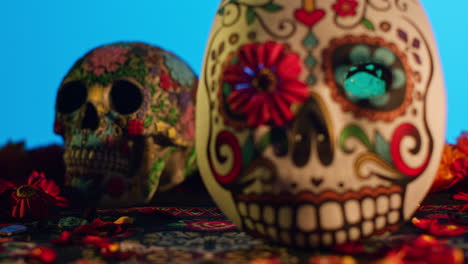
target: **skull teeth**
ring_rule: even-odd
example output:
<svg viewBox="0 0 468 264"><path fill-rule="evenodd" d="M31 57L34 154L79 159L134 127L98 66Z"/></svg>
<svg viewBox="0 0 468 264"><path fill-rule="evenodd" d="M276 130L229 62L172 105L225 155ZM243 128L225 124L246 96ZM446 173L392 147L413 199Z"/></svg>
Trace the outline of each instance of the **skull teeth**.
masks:
<svg viewBox="0 0 468 264"><path fill-rule="evenodd" d="M110 171L114 173L127 174L129 169L129 162L128 158L123 158L118 151L114 149L96 148L91 149L81 148L75 148L67 150L64 154L64 160L68 170L81 173L91 172L96 173L102 173L105 171L107 174Z"/></svg>
<svg viewBox="0 0 468 264"><path fill-rule="evenodd" d="M390 195L384 194L375 198L367 197L363 199L355 199L344 202L332 201L326 201L320 204L305 204L275 205L253 201L237 201L237 207L242 219L245 229L262 237L278 242L301 247L310 247L329 246L356 240L368 237L377 232L383 232L393 227L402 220L401 205L402 193L395 193Z"/></svg>

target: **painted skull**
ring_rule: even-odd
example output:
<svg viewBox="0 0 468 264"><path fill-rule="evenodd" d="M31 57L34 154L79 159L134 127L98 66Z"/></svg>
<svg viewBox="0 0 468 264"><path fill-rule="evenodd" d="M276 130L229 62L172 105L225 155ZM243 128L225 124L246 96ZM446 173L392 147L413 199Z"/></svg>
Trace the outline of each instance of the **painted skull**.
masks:
<svg viewBox="0 0 468 264"><path fill-rule="evenodd" d="M160 48L140 43L118 43L94 49L78 60L63 80L57 94L55 132L63 136L65 144L66 183L75 199L89 202L96 206L126 206L149 201L157 189L166 189L183 181L195 169L194 136L194 96L197 80L192 70L177 56Z"/></svg>
<svg viewBox="0 0 468 264"><path fill-rule="evenodd" d="M438 165L444 140L445 118L445 95L440 65L429 23L420 4L415 0L224 0L218 10L208 44L197 98L196 137L198 164L207 188L224 213L240 227L252 234L272 241L305 248L324 247L365 238L393 230L411 215L428 190Z"/></svg>

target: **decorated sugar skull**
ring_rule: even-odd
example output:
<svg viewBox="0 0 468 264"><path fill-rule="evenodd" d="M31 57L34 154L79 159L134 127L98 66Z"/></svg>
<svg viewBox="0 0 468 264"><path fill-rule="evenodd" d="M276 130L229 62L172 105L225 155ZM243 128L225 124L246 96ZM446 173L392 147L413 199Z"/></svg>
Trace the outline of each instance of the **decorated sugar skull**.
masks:
<svg viewBox="0 0 468 264"><path fill-rule="evenodd" d="M94 49L77 61L64 79L58 91L56 106L55 132L63 136L65 144L66 183L75 199L92 202L94 206L125 206L149 201L157 189L167 189L179 183L193 171L195 163L194 142L194 94L197 83L196 77L190 68L177 56L160 48L140 43L117 43Z"/></svg>
<svg viewBox="0 0 468 264"><path fill-rule="evenodd" d="M430 26L418 1L402 0L381 1L377 0L224 0L218 9L207 48L197 99L196 146L200 170L209 191L224 213L240 227L251 234L273 241L305 248L328 246L361 239L396 229L401 222L409 218L429 188L438 165L444 140L445 114L445 97L440 65Z"/></svg>

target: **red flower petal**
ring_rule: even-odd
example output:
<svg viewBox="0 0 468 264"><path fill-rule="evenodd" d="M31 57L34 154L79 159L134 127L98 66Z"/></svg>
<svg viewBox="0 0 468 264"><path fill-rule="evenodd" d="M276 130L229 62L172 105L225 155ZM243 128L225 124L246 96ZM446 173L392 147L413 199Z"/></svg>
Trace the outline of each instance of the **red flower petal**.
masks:
<svg viewBox="0 0 468 264"><path fill-rule="evenodd" d="M102 248L107 247L110 243L108 238L106 237L95 236L91 235L88 235L83 238L82 243L85 245L91 245L98 248Z"/></svg>
<svg viewBox="0 0 468 264"><path fill-rule="evenodd" d="M259 44L257 47L257 52L256 50L257 57L257 61L258 65L261 66L265 67L267 62L268 57L267 48L265 44Z"/></svg>
<svg viewBox="0 0 468 264"><path fill-rule="evenodd" d="M427 230L433 221L437 221L438 220L430 219L421 219L414 217L413 217L411 221L414 226L418 228L423 230Z"/></svg>
<svg viewBox="0 0 468 264"><path fill-rule="evenodd" d="M245 112L243 108L246 104L250 101L254 94L250 89L245 89L241 90L236 90L232 92L231 93L228 97L227 100L230 105L232 110L237 113L243 113Z"/></svg>
<svg viewBox="0 0 468 264"><path fill-rule="evenodd" d="M455 200L462 201L468 201L468 194L463 192L459 192L459 193L453 195L453 199Z"/></svg>
<svg viewBox="0 0 468 264"><path fill-rule="evenodd" d="M293 53L290 53L282 58L278 64L277 67L277 72L279 77L284 80L296 80L301 72L302 68L300 63L300 59L298 55Z"/></svg>
<svg viewBox="0 0 468 264"><path fill-rule="evenodd" d="M282 95L276 93L273 97L273 101L279 114L281 114L285 121L288 121L292 119L293 118L293 114L290 109L290 105Z"/></svg>
<svg viewBox="0 0 468 264"><path fill-rule="evenodd" d="M240 83L249 83L252 81L252 77L244 71L244 68L238 65L229 65L224 72L222 78L223 81L235 84Z"/></svg>
<svg viewBox="0 0 468 264"><path fill-rule="evenodd" d="M6 191L13 188L14 186L15 185L11 182L4 179L0 178L0 194L1 194Z"/></svg>
<svg viewBox="0 0 468 264"><path fill-rule="evenodd" d="M268 55L267 57L266 66L269 67L276 65L278 59L280 58L283 51L283 46L280 44L275 42L269 41L264 44L266 48L266 51Z"/></svg>
<svg viewBox="0 0 468 264"><path fill-rule="evenodd" d="M71 237L72 237L72 233L69 231L64 231L56 238L51 240L51 244L52 243L56 245L67 245L71 243L72 242Z"/></svg>
<svg viewBox="0 0 468 264"><path fill-rule="evenodd" d="M241 50L239 56L240 54L240 57L241 63L247 66L255 72L258 68L257 61L257 57L255 53L256 51L256 43L249 43L245 45L244 45Z"/></svg>
<svg viewBox="0 0 468 264"><path fill-rule="evenodd" d="M432 235L437 236L456 236L461 235L463 234L465 230L463 227L456 225L451 224L447 224L447 225L439 223L440 222L436 219L419 219L415 217L413 217L412 222L416 227L425 231L426 231Z"/></svg>
<svg viewBox="0 0 468 264"><path fill-rule="evenodd" d="M38 247L34 249L28 254L29 259L30 258L35 259L40 261L44 263L51 263L55 261L57 257L55 250L49 248L43 247Z"/></svg>
<svg viewBox="0 0 468 264"><path fill-rule="evenodd" d="M309 94L307 87L305 84L299 81L295 80L291 81L287 81L282 83L280 88L283 92L282 94L284 98L285 98L287 102L292 103L302 102L306 100Z"/></svg>
<svg viewBox="0 0 468 264"><path fill-rule="evenodd" d="M449 224L447 225L441 224L437 221L435 221L430 225L429 229L429 233L435 236L456 236L464 234L465 228L462 227L457 225Z"/></svg>

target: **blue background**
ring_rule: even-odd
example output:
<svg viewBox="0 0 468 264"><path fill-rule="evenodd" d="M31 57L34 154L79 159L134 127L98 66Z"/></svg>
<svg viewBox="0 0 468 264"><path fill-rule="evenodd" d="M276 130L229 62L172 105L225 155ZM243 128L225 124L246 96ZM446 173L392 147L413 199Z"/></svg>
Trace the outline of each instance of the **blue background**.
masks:
<svg viewBox="0 0 468 264"><path fill-rule="evenodd" d="M76 1L50 0L34 1L16 0L3 2L0 6L0 33L2 37L0 44L0 75L1 79L0 116L0 146L10 141L16 142L25 140L28 148L57 143L61 144L62 140L52 132L56 91L61 80L74 61L89 50L97 46L122 40L137 40L157 45L174 52L187 61L196 72L200 73L204 50L218 2L213 0L182 0L178 1L146 0L131 1L127 0L82 0ZM468 51L468 20L466 16L468 0L450 0L450 4L440 4L440 1L425 0L424 4L437 38L443 65L448 97L449 113L447 133L447 140L453 142L463 129L468 129L467 107L468 99L468 86L466 80L468 76Z"/></svg>

